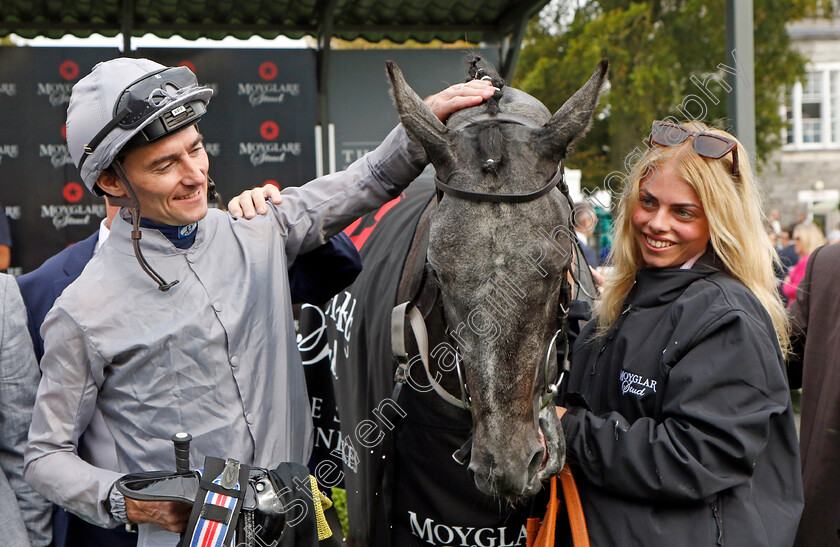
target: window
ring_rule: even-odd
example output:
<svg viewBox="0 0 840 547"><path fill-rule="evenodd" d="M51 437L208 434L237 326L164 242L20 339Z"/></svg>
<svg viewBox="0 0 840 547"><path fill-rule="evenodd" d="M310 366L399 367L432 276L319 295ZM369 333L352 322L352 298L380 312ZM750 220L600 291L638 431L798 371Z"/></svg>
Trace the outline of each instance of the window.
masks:
<svg viewBox="0 0 840 547"><path fill-rule="evenodd" d="M840 149L840 65L819 67L808 71L803 82L799 82L787 91L785 112L786 128L783 140L786 144L785 149L791 150L804 149Z"/></svg>

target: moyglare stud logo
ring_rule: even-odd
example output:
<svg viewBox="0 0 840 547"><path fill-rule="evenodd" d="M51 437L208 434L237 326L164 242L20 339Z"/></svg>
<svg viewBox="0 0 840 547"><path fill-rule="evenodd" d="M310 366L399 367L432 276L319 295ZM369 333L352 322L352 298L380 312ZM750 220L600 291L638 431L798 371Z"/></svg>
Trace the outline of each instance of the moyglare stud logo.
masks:
<svg viewBox="0 0 840 547"><path fill-rule="evenodd" d="M623 395L630 393L631 394L640 397L646 396L648 392L656 393L657 381L642 376L628 371L622 370L619 376L619 380L621 384L621 390Z"/></svg>
<svg viewBox="0 0 840 547"><path fill-rule="evenodd" d="M239 143L239 155L247 155L252 165L257 166L266 163L278 163L286 161L289 154L293 156L299 156L302 150L301 143L297 142L289 142L285 143L275 142L266 143Z"/></svg>
<svg viewBox="0 0 840 547"><path fill-rule="evenodd" d="M266 140L272 140L276 139L279 135L279 127L277 123L272 121L265 121L260 128L260 133L262 137Z"/></svg>
<svg viewBox="0 0 840 547"><path fill-rule="evenodd" d="M98 221L106 215L106 208L104 203L99 204L41 205L41 218L50 218L53 224L56 229L62 229L68 226L72 226L83 225L88 226ZM66 197L69 192L74 199L78 191L80 197L76 200L81 199L82 187L76 183L69 183L64 189L65 199L71 200ZM67 189L72 184L78 188Z"/></svg>
<svg viewBox="0 0 840 547"><path fill-rule="evenodd" d="M0 95L5 95L11 97L15 96L17 93L17 83L0 83Z"/></svg>
<svg viewBox="0 0 840 547"><path fill-rule="evenodd" d="M216 143L210 142L205 142L204 147L207 154L212 157L216 157L220 156L221 152L221 143L215 142Z"/></svg>
<svg viewBox="0 0 840 547"><path fill-rule="evenodd" d="M70 203L76 203L80 201L83 197L84 193L82 186L78 183L74 182L69 182L64 186L62 194L65 200Z"/></svg>
<svg viewBox="0 0 840 547"><path fill-rule="evenodd" d="M0 164L2 164L3 158L7 157L11 159L16 159L19 154L19 146L16 144L6 144L4 145L0 145Z"/></svg>
<svg viewBox="0 0 840 547"><path fill-rule="evenodd" d="M262 79L268 81L272 80L278 76L278 70L276 64L270 61L262 62L259 68L259 74Z"/></svg>
<svg viewBox="0 0 840 547"><path fill-rule="evenodd" d="M68 146L65 144L39 144L39 157L45 157L49 158L52 166L57 169L65 165L72 165L73 163L72 157L70 156Z"/></svg>
<svg viewBox="0 0 840 547"><path fill-rule="evenodd" d="M70 81L76 79L79 75L80 71L79 67L77 63L71 60L68 60L61 63L59 67L59 73L63 79Z"/></svg>
<svg viewBox="0 0 840 547"><path fill-rule="evenodd" d="M21 205L9 205L4 208L5 213L7 217L11 220L19 220L21 216Z"/></svg>
<svg viewBox="0 0 840 547"><path fill-rule="evenodd" d="M37 96L47 96L52 107L59 107L69 103L70 98L72 91L73 84L69 83L60 83L47 82L45 83L37 83Z"/></svg>
<svg viewBox="0 0 840 547"><path fill-rule="evenodd" d="M300 95L300 84L296 82L286 82L282 83L273 81L278 77L279 72L276 64L267 60L261 64L258 70L259 75L263 82L259 83L238 83L238 89L237 94L240 96L247 96L252 107L268 103L283 103L287 96L296 97Z"/></svg>
<svg viewBox="0 0 840 547"><path fill-rule="evenodd" d="M192 72L197 75L197 71L195 65L191 61L185 60L180 62L179 62L177 66L182 66L186 67Z"/></svg>

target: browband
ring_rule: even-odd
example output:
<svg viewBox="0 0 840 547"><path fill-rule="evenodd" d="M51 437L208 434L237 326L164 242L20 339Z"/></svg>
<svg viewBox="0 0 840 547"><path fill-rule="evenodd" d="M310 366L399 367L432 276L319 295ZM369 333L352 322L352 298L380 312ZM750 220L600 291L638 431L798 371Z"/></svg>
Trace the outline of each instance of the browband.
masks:
<svg viewBox="0 0 840 547"><path fill-rule="evenodd" d="M560 187L564 184L563 167L562 162L555 174L546 185L535 191L523 194L493 194L457 189L450 186L443 182L436 175L435 180L435 184L438 190L443 193L458 198L471 201L488 202L522 203L534 200L546 194L554 187Z"/></svg>

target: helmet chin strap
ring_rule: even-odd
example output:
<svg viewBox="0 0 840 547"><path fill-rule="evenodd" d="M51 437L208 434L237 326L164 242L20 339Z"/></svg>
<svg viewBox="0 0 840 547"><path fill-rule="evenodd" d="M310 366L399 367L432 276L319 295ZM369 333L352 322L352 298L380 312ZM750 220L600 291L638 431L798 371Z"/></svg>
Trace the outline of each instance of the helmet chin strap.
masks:
<svg viewBox="0 0 840 547"><path fill-rule="evenodd" d="M153 279L158 285L158 289L163 292L166 292L180 281L176 279L172 282L168 283L153 269L145 259L142 253L139 243L142 236L142 233L139 227L140 217L140 204L136 194L119 160L114 160L111 164L116 174L124 184L130 196L117 197L109 196L109 201L114 205L130 208L132 211L132 227L131 238L135 255L143 271Z"/></svg>

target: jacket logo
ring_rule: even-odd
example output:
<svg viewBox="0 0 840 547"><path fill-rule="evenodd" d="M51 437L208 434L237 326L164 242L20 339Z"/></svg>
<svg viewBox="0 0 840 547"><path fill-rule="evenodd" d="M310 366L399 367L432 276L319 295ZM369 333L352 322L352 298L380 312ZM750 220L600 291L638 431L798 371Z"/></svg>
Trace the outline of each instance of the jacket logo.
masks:
<svg viewBox="0 0 840 547"><path fill-rule="evenodd" d="M430 518L426 518L421 525L417 513L408 510L410 533L433 546L470 547L519 547L524 546L527 540L526 528L523 524L519 529L517 540L512 538L517 532L515 526L508 528L503 526L496 528L479 528L449 525L437 522ZM511 532L511 538L506 538L507 532Z"/></svg>
<svg viewBox="0 0 840 547"><path fill-rule="evenodd" d="M642 377L640 375L621 370L619 377L623 396L630 393L639 397L645 396L649 389L655 394L657 381Z"/></svg>
<svg viewBox="0 0 840 547"><path fill-rule="evenodd" d="M188 237L194 232L197 227L197 223L192 223L188 225L181 226L178 231L178 238L181 239Z"/></svg>

